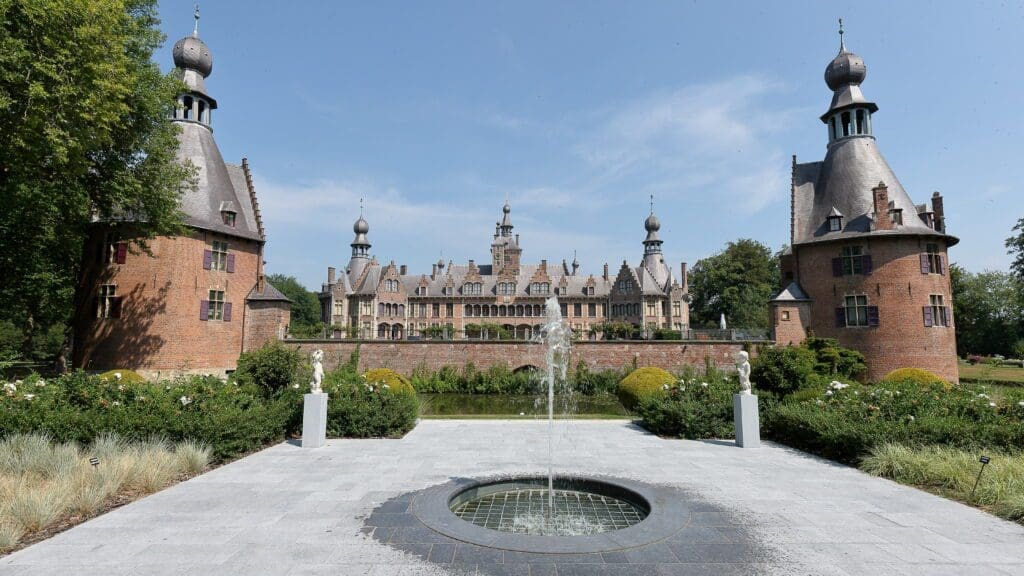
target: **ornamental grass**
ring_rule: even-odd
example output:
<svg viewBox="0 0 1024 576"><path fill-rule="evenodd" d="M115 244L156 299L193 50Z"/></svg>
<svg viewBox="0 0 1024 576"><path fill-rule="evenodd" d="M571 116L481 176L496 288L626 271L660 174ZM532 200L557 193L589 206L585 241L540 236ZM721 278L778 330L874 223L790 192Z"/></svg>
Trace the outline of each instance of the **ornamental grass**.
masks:
<svg viewBox="0 0 1024 576"><path fill-rule="evenodd" d="M38 535L95 515L107 508L159 490L175 481L200 472L209 465L212 455L210 448L196 442L186 441L173 445L159 438L136 442L130 442L111 434L99 435L91 445L82 447L75 443L57 443L44 434L14 434L0 440L0 553L5 553ZM92 457L97 459L95 466L91 461Z"/></svg>

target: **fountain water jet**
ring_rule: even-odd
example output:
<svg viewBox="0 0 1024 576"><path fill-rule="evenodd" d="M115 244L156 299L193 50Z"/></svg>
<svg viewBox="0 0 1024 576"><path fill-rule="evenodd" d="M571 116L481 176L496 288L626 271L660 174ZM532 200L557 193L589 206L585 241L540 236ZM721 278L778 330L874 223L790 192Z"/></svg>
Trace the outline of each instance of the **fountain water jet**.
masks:
<svg viewBox="0 0 1024 576"><path fill-rule="evenodd" d="M560 383L565 387L567 376L567 371L571 346L571 332L561 316L560 306L556 296L552 296L545 302L545 321L541 331L541 339L545 346L545 361L548 401L548 514L554 509L554 451L553 447L554 437L554 394L557 376Z"/></svg>

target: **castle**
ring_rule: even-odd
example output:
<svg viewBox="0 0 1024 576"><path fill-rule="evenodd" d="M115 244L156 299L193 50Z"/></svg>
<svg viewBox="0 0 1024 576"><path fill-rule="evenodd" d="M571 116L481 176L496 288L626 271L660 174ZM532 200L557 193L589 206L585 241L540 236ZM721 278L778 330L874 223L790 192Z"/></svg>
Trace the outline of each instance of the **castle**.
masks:
<svg viewBox="0 0 1024 576"><path fill-rule="evenodd" d="M492 239L490 263L478 265L473 259L464 265L441 261L433 264L430 274L410 274L406 265L382 264L370 256L369 224L361 215L354 225L351 258L340 274L330 266L320 294L322 320L332 328L333 335L373 339L394 340L436 337L447 339L533 338L544 322L544 302L556 295L561 306L561 313L579 339L599 339L606 336L602 328L608 322L632 325L634 333L650 338L663 329L678 332L688 330L689 316L686 263L681 263L678 280L663 258L659 219L652 212L645 221L644 253L639 266L631 267L625 260L613 277L606 263L600 276L582 274L577 260L559 265L523 263L518 233L514 235L510 205L506 202Z"/></svg>
<svg viewBox="0 0 1024 576"><path fill-rule="evenodd" d="M161 236L148 241L149 254L139 249L130 221L94 222L85 244L83 270L77 296L79 303L74 316L74 366L93 371L130 368L145 376L162 376L193 372L223 374L234 369L241 352L284 337L290 314L290 301L263 279L263 253L266 237L248 163L225 164L213 136L211 118L218 102L206 91L205 80L212 72L213 58L197 31L175 43L173 50L175 72L186 86L169 120L180 127L178 161L191 163L197 171L197 186L183 195L180 208L184 215L188 233L175 237Z"/></svg>
<svg viewBox="0 0 1024 576"><path fill-rule="evenodd" d="M776 344L798 343L809 335L837 339L841 345L861 351L867 359L869 380L876 382L892 370L905 367L925 368L954 383L959 380L947 250L959 240L947 233L942 198L936 191L929 204L914 204L883 157L873 134L873 117L879 107L864 96L860 88L867 72L863 59L847 50L840 31L840 52L825 69L825 82L833 92L832 103L820 119L827 127L828 143L825 158L821 162L799 163L793 158L791 196L791 245L781 262L784 289L770 303Z"/></svg>
<svg viewBox="0 0 1024 576"><path fill-rule="evenodd" d="M827 66L824 78L834 97L822 118L829 139L824 161L792 164L790 247L781 260L783 286L770 305L773 338L777 344L799 343L809 336L831 337L867 356L869 380L878 380L894 368L923 367L953 382L958 376L947 250L958 241L946 232L942 197L936 192L929 204L914 204L879 151L873 132L873 115L879 108L860 92L867 71L862 59L847 50L841 36L839 53ZM149 253L137 249L131 221L96 222L88 236L74 319L74 366L94 371L125 367L156 376L187 372L226 373L234 369L239 353L288 336L289 301L263 278L263 253L266 237L248 163L225 164L214 140L210 118L217 105L204 86L214 64L209 51L196 32L173 45L174 64L186 88L169 120L180 127L178 159L197 168L197 186L181 198L188 234L149 240ZM607 264L599 275L581 273L578 261L526 264L507 201L491 238L489 263L437 261L428 273L410 273L405 265L382 264L370 254L369 224L361 213L354 225L349 262L339 270L330 266L319 294L322 319L334 340L480 340L533 338L543 325L545 300L556 295L564 317L580 340L601 340L611 336L648 340L673 334L689 337L689 300L686 263L680 264L677 275L663 257L660 223L653 210L644 223L646 234L639 266L624 261L613 276ZM659 351L664 362L686 356L685 342L681 352Z"/></svg>

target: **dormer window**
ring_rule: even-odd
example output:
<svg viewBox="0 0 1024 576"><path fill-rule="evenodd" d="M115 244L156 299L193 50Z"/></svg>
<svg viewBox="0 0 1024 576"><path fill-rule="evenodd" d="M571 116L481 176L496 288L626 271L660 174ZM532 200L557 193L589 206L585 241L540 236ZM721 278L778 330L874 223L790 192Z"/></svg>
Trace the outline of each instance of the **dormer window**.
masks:
<svg viewBox="0 0 1024 576"><path fill-rule="evenodd" d="M236 223L236 213L232 211L222 211L221 214L223 223L230 227L235 227Z"/></svg>
<svg viewBox="0 0 1024 576"><path fill-rule="evenodd" d="M827 228L829 232L838 232L842 230L842 224L843 216L833 205L833 207L826 220Z"/></svg>
<svg viewBox="0 0 1024 576"><path fill-rule="evenodd" d="M903 220L902 209L897 208L889 209L889 215L892 223L898 225L903 225Z"/></svg>

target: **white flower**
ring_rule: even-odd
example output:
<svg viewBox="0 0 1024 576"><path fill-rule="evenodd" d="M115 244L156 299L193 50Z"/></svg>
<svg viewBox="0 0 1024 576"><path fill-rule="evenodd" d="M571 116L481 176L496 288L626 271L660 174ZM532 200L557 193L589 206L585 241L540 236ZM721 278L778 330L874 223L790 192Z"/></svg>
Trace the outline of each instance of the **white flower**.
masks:
<svg viewBox="0 0 1024 576"><path fill-rule="evenodd" d="M25 394L25 399L28 400L32 400L35 396L35 394Z"/></svg>
<svg viewBox="0 0 1024 576"><path fill-rule="evenodd" d="M120 380L122 378L122 374L120 372L116 372L114 375L114 376L116 380Z"/></svg>
<svg viewBox="0 0 1024 576"><path fill-rule="evenodd" d="M124 385L118 385L118 389L119 391L123 391L125 389Z"/></svg>
<svg viewBox="0 0 1024 576"><path fill-rule="evenodd" d="M122 404L118 401L114 401L113 400L112 405L116 407L116 406L120 406Z"/></svg>
<svg viewBox="0 0 1024 576"><path fill-rule="evenodd" d="M523 416L526 414L524 412L519 412L521 413L518 415Z"/></svg>
<svg viewBox="0 0 1024 576"><path fill-rule="evenodd" d="M6 382L4 385L4 390L8 395L12 395L17 392L17 387L14 383L10 382Z"/></svg>
<svg viewBox="0 0 1024 576"><path fill-rule="evenodd" d="M704 382L702 382L701 385L703 387L708 387L708 383Z"/></svg>
<svg viewBox="0 0 1024 576"><path fill-rule="evenodd" d="M386 389L390 389L390 387L389 385L385 383L386 384L382 384L383 388Z"/></svg>
<svg viewBox="0 0 1024 576"><path fill-rule="evenodd" d="M825 393L826 396L830 396L833 395L833 391L831 390L826 390Z"/></svg>
<svg viewBox="0 0 1024 576"><path fill-rule="evenodd" d="M299 389L300 387L301 386L297 383L296 383L292 385L293 390L294 389Z"/></svg>
<svg viewBox="0 0 1024 576"><path fill-rule="evenodd" d="M182 405L182 406L186 406L192 403L192 399L188 397L184 396L180 396L179 400Z"/></svg>
<svg viewBox="0 0 1024 576"><path fill-rule="evenodd" d="M664 384L662 389L666 391L669 390L669 386L668 384Z"/></svg>
<svg viewBox="0 0 1024 576"><path fill-rule="evenodd" d="M908 418L909 421L915 421L915 417L913 415L909 415Z"/></svg>
<svg viewBox="0 0 1024 576"><path fill-rule="evenodd" d="M23 381L19 379L17 380L15 380L14 384L19 386L23 384Z"/></svg>
<svg viewBox="0 0 1024 576"><path fill-rule="evenodd" d="M996 403L992 402L989 402L989 406L992 407L996 407Z"/></svg>
<svg viewBox="0 0 1024 576"><path fill-rule="evenodd" d="M978 396L980 398L984 398L988 399L989 397L988 395L983 393L979 393Z"/></svg>
<svg viewBox="0 0 1024 576"><path fill-rule="evenodd" d="M1020 401L1019 403L1018 401L1018 405L1022 407L1024 407L1024 401Z"/></svg>
<svg viewBox="0 0 1024 576"><path fill-rule="evenodd" d="M44 387L47 385L46 384L45 380L41 379L36 382L36 386L39 387Z"/></svg>
<svg viewBox="0 0 1024 576"><path fill-rule="evenodd" d="M836 390L840 390L849 387L849 385L841 382L839 381L832 381L830 385L830 387Z"/></svg>

